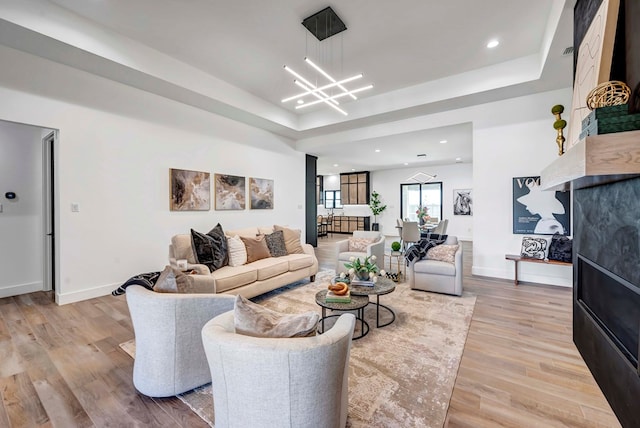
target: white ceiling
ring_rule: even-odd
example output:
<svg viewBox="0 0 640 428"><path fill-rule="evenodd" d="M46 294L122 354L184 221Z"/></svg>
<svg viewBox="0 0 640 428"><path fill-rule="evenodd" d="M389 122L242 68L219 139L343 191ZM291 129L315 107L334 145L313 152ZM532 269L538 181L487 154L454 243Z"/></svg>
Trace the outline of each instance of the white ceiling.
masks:
<svg viewBox="0 0 640 428"><path fill-rule="evenodd" d="M560 56L563 49L571 45L572 0L395 0L356 0L326 3L313 0L49 0L4 0L0 8L0 29L13 36L0 38L1 43L52 59L275 132L302 143L305 151L319 156L319 173L358 170L447 163L472 161L472 125L466 123L383 136L367 133L341 144L323 144L323 137L348 130L368 129L372 126L527 93L570 86L572 58ZM280 99L299 92L290 75L283 70L284 63L320 85L327 82L302 62L305 55L323 65L338 79L362 72L365 76L361 83L374 83L374 89L360 94L357 102L340 101L349 116L345 117L323 105L295 111L292 104L282 105ZM347 30L320 43L301 25L302 19L330 5L347 25ZM501 41L496 49L486 49L489 39ZM93 54L80 57L64 49ZM415 155L427 152L427 160L418 160ZM37 41L29 45L27 36Z"/></svg>

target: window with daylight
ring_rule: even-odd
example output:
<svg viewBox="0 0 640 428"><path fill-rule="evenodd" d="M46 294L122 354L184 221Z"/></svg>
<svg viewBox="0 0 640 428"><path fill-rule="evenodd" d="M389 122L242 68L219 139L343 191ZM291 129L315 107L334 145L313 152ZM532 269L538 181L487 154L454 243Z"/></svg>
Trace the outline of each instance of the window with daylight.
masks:
<svg viewBox="0 0 640 428"><path fill-rule="evenodd" d="M326 209L343 208L343 205L341 199L341 192L338 190L334 190L330 191L324 191L324 203Z"/></svg>
<svg viewBox="0 0 640 428"><path fill-rule="evenodd" d="M442 220L442 182L432 182L423 184L401 184L401 218L407 221L419 221L416 212L420 206L428 208L428 215L432 218Z"/></svg>

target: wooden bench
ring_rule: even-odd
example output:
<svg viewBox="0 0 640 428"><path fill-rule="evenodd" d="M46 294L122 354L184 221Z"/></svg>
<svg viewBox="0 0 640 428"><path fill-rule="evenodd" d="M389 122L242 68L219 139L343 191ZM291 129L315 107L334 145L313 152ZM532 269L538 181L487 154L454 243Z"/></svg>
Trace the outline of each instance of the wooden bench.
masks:
<svg viewBox="0 0 640 428"><path fill-rule="evenodd" d="M549 264L567 266L572 266L572 262L565 262L554 260L545 260L530 258L523 257L519 255L508 254L504 256L506 260L511 260L515 262L515 273L514 284L518 286L518 262L527 262L543 264Z"/></svg>

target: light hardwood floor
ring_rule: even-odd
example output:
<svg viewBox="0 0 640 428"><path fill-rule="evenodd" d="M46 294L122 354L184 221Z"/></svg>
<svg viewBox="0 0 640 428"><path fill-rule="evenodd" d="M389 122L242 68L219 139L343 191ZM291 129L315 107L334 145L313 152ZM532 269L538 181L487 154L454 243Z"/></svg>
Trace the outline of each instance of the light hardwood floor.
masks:
<svg viewBox="0 0 640 428"><path fill-rule="evenodd" d="M52 302L50 293L40 292L0 300L0 427L53 426L57 427L126 426L202 427L207 425L176 398L154 399L138 394L132 384L133 360L119 348L118 344L134 337L125 298L108 296L59 307ZM619 425L571 340L571 290L562 288L525 284L515 287L512 282L475 278L470 275L472 255L470 243L465 243L465 290L478 296L477 302L445 425L449 427L550 427L559 426L582 427L615 427ZM333 243L347 236L337 234L320 240L317 252L321 269L334 269Z"/></svg>

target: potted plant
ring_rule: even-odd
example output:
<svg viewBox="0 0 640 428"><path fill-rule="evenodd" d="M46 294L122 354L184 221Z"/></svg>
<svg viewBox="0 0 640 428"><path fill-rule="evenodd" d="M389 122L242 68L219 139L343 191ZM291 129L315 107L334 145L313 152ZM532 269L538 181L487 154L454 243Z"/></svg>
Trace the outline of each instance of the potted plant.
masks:
<svg viewBox="0 0 640 428"><path fill-rule="evenodd" d="M379 225L377 222L377 216L386 210L387 206L382 204L379 193L374 190L371 195L370 202L369 206L374 216L374 221L371 230L375 231L379 231Z"/></svg>
<svg viewBox="0 0 640 428"><path fill-rule="evenodd" d="M383 276L387 273L383 270L380 270L375 262L376 262L376 255L367 257L362 261L358 258L352 256L349 260L350 262L343 265L348 269L347 274L353 277L364 281L368 280L376 283L378 274ZM344 277L343 272L340 277Z"/></svg>

